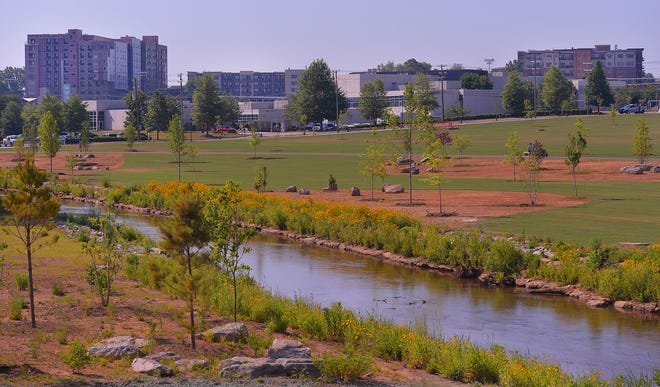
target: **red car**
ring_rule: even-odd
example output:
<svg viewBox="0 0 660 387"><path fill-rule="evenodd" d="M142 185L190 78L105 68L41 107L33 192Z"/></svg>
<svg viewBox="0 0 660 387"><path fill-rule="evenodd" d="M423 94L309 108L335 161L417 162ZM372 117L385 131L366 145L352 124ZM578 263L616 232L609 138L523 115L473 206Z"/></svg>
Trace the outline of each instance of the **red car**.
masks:
<svg viewBox="0 0 660 387"><path fill-rule="evenodd" d="M237 133L236 129L235 128L225 127L219 127L215 129L216 134L217 133Z"/></svg>

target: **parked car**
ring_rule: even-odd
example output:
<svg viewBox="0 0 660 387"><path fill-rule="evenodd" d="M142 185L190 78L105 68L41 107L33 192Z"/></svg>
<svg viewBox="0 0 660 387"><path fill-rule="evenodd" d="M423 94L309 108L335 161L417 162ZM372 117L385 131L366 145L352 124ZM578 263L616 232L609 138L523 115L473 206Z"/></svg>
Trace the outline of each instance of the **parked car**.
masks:
<svg viewBox="0 0 660 387"><path fill-rule="evenodd" d="M218 127L213 131L216 133L237 133L237 131L235 128L229 127Z"/></svg>
<svg viewBox="0 0 660 387"><path fill-rule="evenodd" d="M13 146L15 141L19 138L23 136L21 135L9 135L5 137L2 142L2 146L7 147L11 147Z"/></svg>
<svg viewBox="0 0 660 387"><path fill-rule="evenodd" d="M619 109L619 113L621 114L636 113L644 113L645 109L642 107L636 104L627 104Z"/></svg>
<svg viewBox="0 0 660 387"><path fill-rule="evenodd" d="M64 145L69 144L75 144L79 142L79 141L78 137L70 135L69 133L60 133L58 137L60 144Z"/></svg>

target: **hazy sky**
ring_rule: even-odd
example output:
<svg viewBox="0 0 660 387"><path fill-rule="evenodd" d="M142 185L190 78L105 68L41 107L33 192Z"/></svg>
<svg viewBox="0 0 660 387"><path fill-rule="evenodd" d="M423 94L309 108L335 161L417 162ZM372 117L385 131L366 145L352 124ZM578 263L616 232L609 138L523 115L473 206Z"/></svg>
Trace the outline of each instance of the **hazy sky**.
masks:
<svg viewBox="0 0 660 387"><path fill-rule="evenodd" d="M400 63L411 57L439 66L459 63L468 68L488 68L483 59L494 58L494 68L517 58L517 50L592 47L596 44L608 44L622 48L644 48L645 70L660 77L660 1L630 2L619 0L558 0L550 1L522 0L379 0L341 0L327 1L305 0L190 0L186 1L146 0L34 0L28 1L0 0L0 69L9 66L24 67L24 45L28 33L64 33L71 28L83 29L83 33L109 37L158 35L161 43L168 46L169 83L176 83L178 73L190 71L280 71L290 68L305 68L313 59L324 58L331 68L341 72L362 71L389 61Z"/></svg>

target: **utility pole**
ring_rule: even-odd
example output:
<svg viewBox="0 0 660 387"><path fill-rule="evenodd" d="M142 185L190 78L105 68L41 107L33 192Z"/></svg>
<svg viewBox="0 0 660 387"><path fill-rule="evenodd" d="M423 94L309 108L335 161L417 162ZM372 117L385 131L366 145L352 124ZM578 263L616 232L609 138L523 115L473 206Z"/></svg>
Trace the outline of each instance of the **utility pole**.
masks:
<svg viewBox="0 0 660 387"><path fill-rule="evenodd" d="M487 58L489 59L484 59L485 63L486 62L488 66L488 74L492 73L491 72L491 65L495 60L492 58Z"/></svg>
<svg viewBox="0 0 660 387"><path fill-rule="evenodd" d="M335 87L335 92L336 112L336 118L335 122L336 130L339 131L339 119L338 98L338 94L339 90L338 83L338 79L337 70L334 71Z"/></svg>
<svg viewBox="0 0 660 387"><path fill-rule="evenodd" d="M445 80L444 73L444 65L440 65L441 74L440 78L441 88L441 96L442 116L442 122L446 121L445 120L445 113L444 94L444 78Z"/></svg>
<svg viewBox="0 0 660 387"><path fill-rule="evenodd" d="M134 77L134 98L135 114L136 122L137 142L141 141L140 140L140 108L138 100L139 89L137 81L139 79L136 77Z"/></svg>
<svg viewBox="0 0 660 387"><path fill-rule="evenodd" d="M182 72L177 75L179 76L180 90L179 94L180 112L180 120L182 127L182 133L183 131L183 114L184 110L182 97L183 89L182 76ZM191 126L190 135L190 139L191 143L193 141L192 134L192 128Z"/></svg>

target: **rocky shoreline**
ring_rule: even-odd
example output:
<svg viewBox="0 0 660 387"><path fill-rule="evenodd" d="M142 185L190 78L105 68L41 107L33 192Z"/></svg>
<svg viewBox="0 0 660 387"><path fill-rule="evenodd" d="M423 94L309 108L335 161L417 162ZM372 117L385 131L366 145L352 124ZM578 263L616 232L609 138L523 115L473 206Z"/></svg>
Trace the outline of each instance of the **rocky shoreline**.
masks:
<svg viewBox="0 0 660 387"><path fill-rule="evenodd" d="M393 263L441 273L454 275L460 278L470 278L477 279L486 286L496 286L493 273L483 272L477 269L460 267L435 263L429 261L421 257L415 257L411 258L381 250L373 249L349 243L339 242L311 236L301 235L290 231L252 225L259 233L285 238L306 245L317 246L384 260ZM643 318L660 318L660 307L657 302L644 303L633 301L615 300L592 291L587 290L578 285L566 285L542 279L521 277L505 279L504 286L510 286L531 294L556 295L574 298L592 308L603 308L612 307L618 311L635 314ZM151 216L169 216L171 212L118 203L113 203L111 207L118 210L125 211ZM79 198L72 195L59 195L60 199L76 201L99 206L108 206L104 199ZM545 255L544 251L534 251L534 253Z"/></svg>
<svg viewBox="0 0 660 387"><path fill-rule="evenodd" d="M310 245L338 250L384 260L397 264L454 275L460 278L473 278L478 280L486 286L494 286L494 273L483 272L475 269L467 270L461 267L434 263L420 257L410 258L397 254L375 249L309 236L300 235L289 231L257 226L253 226L262 234L280 237L295 241L305 245ZM585 289L577 285L567 285L536 278L521 277L516 279L511 278L504 280L505 286L514 286L520 290L532 294L556 295L570 297L584 303L590 308L606 308L611 306L619 311L637 314L641 317L660 317L660 308L657 302L644 303L633 301L619 301Z"/></svg>

